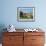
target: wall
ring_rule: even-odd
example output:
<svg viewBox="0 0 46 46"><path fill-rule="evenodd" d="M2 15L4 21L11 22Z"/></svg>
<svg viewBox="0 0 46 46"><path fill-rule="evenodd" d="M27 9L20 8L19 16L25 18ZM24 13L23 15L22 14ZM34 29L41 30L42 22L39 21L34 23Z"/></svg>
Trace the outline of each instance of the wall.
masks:
<svg viewBox="0 0 46 46"><path fill-rule="evenodd" d="M6 26L10 24L12 24L17 28L28 28L31 27L29 28L34 27L40 27L38 26L45 28L46 28L46 7L45 3L46 5L46 0L2 0L0 1L1 3L1 11L0 20L0 24L4 24ZM18 22L17 19L17 7L33 7L31 6L35 7L35 22Z"/></svg>

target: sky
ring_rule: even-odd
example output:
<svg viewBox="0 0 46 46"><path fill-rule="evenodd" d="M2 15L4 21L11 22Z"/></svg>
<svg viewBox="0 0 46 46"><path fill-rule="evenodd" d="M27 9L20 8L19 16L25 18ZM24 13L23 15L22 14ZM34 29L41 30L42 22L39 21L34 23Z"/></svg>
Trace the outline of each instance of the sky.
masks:
<svg viewBox="0 0 46 46"><path fill-rule="evenodd" d="M26 8L19 8L19 11L23 11L25 13L29 13L33 12L33 8L32 7L28 8L24 7Z"/></svg>

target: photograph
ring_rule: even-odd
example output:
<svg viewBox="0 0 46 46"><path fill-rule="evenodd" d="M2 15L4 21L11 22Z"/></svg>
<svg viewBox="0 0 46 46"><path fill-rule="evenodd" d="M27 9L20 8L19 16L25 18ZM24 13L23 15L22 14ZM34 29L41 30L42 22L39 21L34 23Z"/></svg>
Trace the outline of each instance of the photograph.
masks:
<svg viewBox="0 0 46 46"><path fill-rule="evenodd" d="M35 8L33 7L18 7L17 10L17 20L20 21L28 21L26 22L30 21L34 21L35 19Z"/></svg>

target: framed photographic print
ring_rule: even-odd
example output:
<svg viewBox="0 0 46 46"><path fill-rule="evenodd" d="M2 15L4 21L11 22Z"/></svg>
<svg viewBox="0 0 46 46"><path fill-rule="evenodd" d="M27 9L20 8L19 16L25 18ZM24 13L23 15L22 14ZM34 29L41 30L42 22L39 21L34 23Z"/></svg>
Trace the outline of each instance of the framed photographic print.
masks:
<svg viewBox="0 0 46 46"><path fill-rule="evenodd" d="M18 7L17 10L17 19L18 21L29 22L35 21L35 7Z"/></svg>

